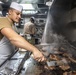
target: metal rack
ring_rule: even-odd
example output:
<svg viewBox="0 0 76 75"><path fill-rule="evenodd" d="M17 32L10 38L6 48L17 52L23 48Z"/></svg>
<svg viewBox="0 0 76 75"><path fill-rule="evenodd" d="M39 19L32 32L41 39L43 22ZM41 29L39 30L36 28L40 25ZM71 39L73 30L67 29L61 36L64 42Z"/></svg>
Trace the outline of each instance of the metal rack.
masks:
<svg viewBox="0 0 76 75"><path fill-rule="evenodd" d="M23 52L23 54L19 54L19 50L16 50L14 54L13 54L3 62L0 66L0 69L3 65L5 67L0 71L0 75L20 75L21 71L23 70L23 66L25 62L29 57L29 52L27 51ZM5 65L6 63L6 67Z"/></svg>

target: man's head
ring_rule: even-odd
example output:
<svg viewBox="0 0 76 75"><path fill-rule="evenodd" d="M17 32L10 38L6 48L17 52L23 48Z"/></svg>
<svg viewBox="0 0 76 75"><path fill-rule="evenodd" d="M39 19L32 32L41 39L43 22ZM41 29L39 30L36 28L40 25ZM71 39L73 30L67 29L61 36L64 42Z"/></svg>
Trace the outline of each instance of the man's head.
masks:
<svg viewBox="0 0 76 75"><path fill-rule="evenodd" d="M19 4L15 2L12 2L9 9L8 14L8 15L12 21L16 22L20 22L19 21L21 17L21 14L23 7Z"/></svg>
<svg viewBox="0 0 76 75"><path fill-rule="evenodd" d="M30 20L33 24L35 22L35 18L33 17L31 17Z"/></svg>

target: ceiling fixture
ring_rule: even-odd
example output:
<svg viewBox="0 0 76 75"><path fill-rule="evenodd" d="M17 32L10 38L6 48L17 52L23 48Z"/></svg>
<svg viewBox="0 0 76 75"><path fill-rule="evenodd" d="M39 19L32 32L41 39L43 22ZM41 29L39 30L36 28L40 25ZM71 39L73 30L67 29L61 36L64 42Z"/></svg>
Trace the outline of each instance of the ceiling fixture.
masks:
<svg viewBox="0 0 76 75"><path fill-rule="evenodd" d="M46 2L46 5L50 7L52 4L54 0L50 0Z"/></svg>

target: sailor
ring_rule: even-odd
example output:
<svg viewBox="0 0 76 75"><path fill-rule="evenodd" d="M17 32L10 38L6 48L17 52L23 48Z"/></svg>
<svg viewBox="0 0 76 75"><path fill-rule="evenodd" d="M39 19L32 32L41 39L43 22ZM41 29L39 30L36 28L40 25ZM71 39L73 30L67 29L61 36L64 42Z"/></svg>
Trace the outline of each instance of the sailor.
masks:
<svg viewBox="0 0 76 75"><path fill-rule="evenodd" d="M34 45L35 43L35 37L34 37L36 33L35 18L33 17L31 17L29 21L24 24L24 29L23 33L25 37L30 43Z"/></svg>
<svg viewBox="0 0 76 75"><path fill-rule="evenodd" d="M21 13L23 9L23 7L19 4L15 2L12 2L8 11L8 15L7 13L6 17L0 17L0 64L4 63L2 62L4 61L13 53L15 52L16 48L16 47L21 48L22 48L29 51L33 53L33 58L39 62L41 62L45 60L44 56L43 55L38 49L39 48L37 48L28 42L22 37L19 35L17 35L19 34L15 32L15 28L14 30L13 27L15 22L18 23L19 23L21 16L22 13Z"/></svg>

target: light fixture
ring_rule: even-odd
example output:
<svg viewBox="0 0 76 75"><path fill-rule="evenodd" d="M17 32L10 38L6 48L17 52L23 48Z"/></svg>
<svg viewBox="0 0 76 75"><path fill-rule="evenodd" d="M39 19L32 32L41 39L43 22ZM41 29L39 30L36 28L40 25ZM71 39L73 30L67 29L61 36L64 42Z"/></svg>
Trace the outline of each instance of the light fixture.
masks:
<svg viewBox="0 0 76 75"><path fill-rule="evenodd" d="M46 5L50 7L52 4L54 0L50 0L46 2Z"/></svg>

